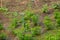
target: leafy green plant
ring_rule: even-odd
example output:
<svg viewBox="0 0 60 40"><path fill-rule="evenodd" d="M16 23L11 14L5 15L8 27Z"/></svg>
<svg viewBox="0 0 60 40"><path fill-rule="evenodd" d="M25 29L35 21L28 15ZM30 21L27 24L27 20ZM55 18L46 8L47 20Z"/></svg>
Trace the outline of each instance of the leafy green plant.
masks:
<svg viewBox="0 0 60 40"><path fill-rule="evenodd" d="M43 23L44 23L45 27L49 30L54 28L53 22L52 21L49 16L45 16Z"/></svg>
<svg viewBox="0 0 60 40"><path fill-rule="evenodd" d="M60 9L60 4L58 3L54 3L56 4L52 4L52 8L56 9Z"/></svg>
<svg viewBox="0 0 60 40"><path fill-rule="evenodd" d="M18 35L19 39L20 40L34 40L31 34L24 34L21 36L22 35Z"/></svg>
<svg viewBox="0 0 60 40"><path fill-rule="evenodd" d="M7 12L8 10L8 9L4 7L0 7L0 11L3 12Z"/></svg>
<svg viewBox="0 0 60 40"><path fill-rule="evenodd" d="M22 32L22 35L25 31L25 29L26 28L22 27L21 28L13 30L12 31L13 34L16 35L21 34Z"/></svg>
<svg viewBox="0 0 60 40"><path fill-rule="evenodd" d="M38 20L39 22L38 17L37 15L33 15L32 17L31 15L31 19L34 24L34 25L38 25Z"/></svg>
<svg viewBox="0 0 60 40"><path fill-rule="evenodd" d="M13 29L13 34L15 34L19 39L20 40L33 40L32 34L28 34L25 32L25 28L23 26L22 28L14 30Z"/></svg>
<svg viewBox="0 0 60 40"><path fill-rule="evenodd" d="M54 15L56 22L57 26L60 26L60 12L59 11L55 11L54 14Z"/></svg>
<svg viewBox="0 0 60 40"><path fill-rule="evenodd" d="M26 19L30 20L32 15L33 15L33 12L29 11L26 10L25 12L24 19Z"/></svg>
<svg viewBox="0 0 60 40"><path fill-rule="evenodd" d="M58 10L54 12L55 19L59 19L60 17L60 12Z"/></svg>
<svg viewBox="0 0 60 40"><path fill-rule="evenodd" d="M41 11L44 13L47 13L48 11L48 7L46 3L45 6L44 4Z"/></svg>
<svg viewBox="0 0 60 40"><path fill-rule="evenodd" d="M18 16L18 13L17 12L13 12L12 15L16 17Z"/></svg>
<svg viewBox="0 0 60 40"><path fill-rule="evenodd" d="M29 31L30 29L30 23L28 22L24 24L25 30L25 31Z"/></svg>
<svg viewBox="0 0 60 40"><path fill-rule="evenodd" d="M56 35L48 34L50 35L45 36L45 40L56 40Z"/></svg>
<svg viewBox="0 0 60 40"><path fill-rule="evenodd" d="M21 24L23 22L25 28L26 24L30 25L29 24L27 21L28 21L28 20L32 22L33 22L34 25L37 25L38 21L38 15L34 14L33 13L33 12L26 10L23 16L21 22L20 20Z"/></svg>
<svg viewBox="0 0 60 40"><path fill-rule="evenodd" d="M25 31L24 27L21 27L23 28L13 30L12 33L18 37L19 39L23 40L23 35Z"/></svg>
<svg viewBox="0 0 60 40"><path fill-rule="evenodd" d="M34 40L34 37L33 39L32 34L25 34L24 36L24 40Z"/></svg>
<svg viewBox="0 0 60 40"><path fill-rule="evenodd" d="M18 26L17 19L18 18L13 18L13 19L10 24L9 29L13 29L18 27L17 24Z"/></svg>
<svg viewBox="0 0 60 40"><path fill-rule="evenodd" d="M4 33L0 33L0 40L6 40L7 39L7 35Z"/></svg>
<svg viewBox="0 0 60 40"><path fill-rule="evenodd" d="M45 35L45 40L60 40L60 31L56 30L58 31L54 30L57 32L53 33L50 32L46 34L48 35Z"/></svg>
<svg viewBox="0 0 60 40"><path fill-rule="evenodd" d="M28 11L27 13L26 11L26 15L25 18L28 17L27 19L29 19L32 23L33 21L34 25L37 25L38 21L38 15L32 13Z"/></svg>
<svg viewBox="0 0 60 40"><path fill-rule="evenodd" d="M40 34L41 32L41 27L37 27L39 26L32 28L31 29L32 36L33 34L34 36Z"/></svg>

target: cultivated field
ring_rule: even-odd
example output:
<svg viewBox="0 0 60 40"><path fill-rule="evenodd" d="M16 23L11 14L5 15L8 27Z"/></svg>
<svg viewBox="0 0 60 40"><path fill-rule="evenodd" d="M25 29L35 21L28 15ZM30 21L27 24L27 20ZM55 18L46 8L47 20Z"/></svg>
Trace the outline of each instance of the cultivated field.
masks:
<svg viewBox="0 0 60 40"><path fill-rule="evenodd" d="M60 40L60 0L0 0L0 40Z"/></svg>

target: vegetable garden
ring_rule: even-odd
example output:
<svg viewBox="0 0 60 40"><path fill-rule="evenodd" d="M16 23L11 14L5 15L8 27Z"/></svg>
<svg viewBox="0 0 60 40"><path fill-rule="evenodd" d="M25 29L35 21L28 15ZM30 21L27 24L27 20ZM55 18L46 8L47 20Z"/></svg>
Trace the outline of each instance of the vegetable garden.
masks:
<svg viewBox="0 0 60 40"><path fill-rule="evenodd" d="M51 4L49 7L48 4L46 4L42 5L42 8L40 8L38 13L37 14L34 10L33 12L32 6L30 3L28 6L28 8L21 12L13 11L9 11L9 8L5 7L0 7L0 22L1 20L0 25L0 40L60 40L60 3L51 3ZM37 10L36 9L36 11L37 11ZM6 20L5 21L5 19L6 19ZM6 23L7 23L7 24L6 25Z"/></svg>

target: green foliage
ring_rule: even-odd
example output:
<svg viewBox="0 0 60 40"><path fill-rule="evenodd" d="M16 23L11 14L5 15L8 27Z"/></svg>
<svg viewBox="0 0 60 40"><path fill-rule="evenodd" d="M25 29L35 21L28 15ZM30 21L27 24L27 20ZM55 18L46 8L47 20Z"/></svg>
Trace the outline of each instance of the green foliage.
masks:
<svg viewBox="0 0 60 40"><path fill-rule="evenodd" d="M15 34L19 39L23 40L23 35L25 31L24 27L23 27L19 29L16 29L12 31L14 35Z"/></svg>
<svg viewBox="0 0 60 40"><path fill-rule="evenodd" d="M18 17L18 14L20 13L16 12L7 12L2 14L9 18L13 18Z"/></svg>
<svg viewBox="0 0 60 40"><path fill-rule="evenodd" d="M47 33L47 35L45 35L45 40L60 40L60 31L56 31L55 33L50 33L52 32Z"/></svg>
<svg viewBox="0 0 60 40"><path fill-rule="evenodd" d="M31 34L25 34L21 36L19 35L18 34L19 40L34 40Z"/></svg>
<svg viewBox="0 0 60 40"><path fill-rule="evenodd" d="M18 13L17 12L13 12L12 15L16 17L18 16Z"/></svg>
<svg viewBox="0 0 60 40"><path fill-rule="evenodd" d="M33 15L33 12L28 11L26 10L25 12L24 19L27 20L25 19L30 20L32 15Z"/></svg>
<svg viewBox="0 0 60 40"><path fill-rule="evenodd" d="M38 15L34 14L32 13L34 12L26 11L24 17L25 22L26 21L29 20L32 22L33 22L34 25L37 25L38 21ZM26 19L27 20L25 20L25 19Z"/></svg>
<svg viewBox="0 0 60 40"><path fill-rule="evenodd" d="M52 21L49 16L45 16L44 20L43 24L44 22L45 27L49 30L54 28L53 22Z"/></svg>
<svg viewBox="0 0 60 40"><path fill-rule="evenodd" d="M34 40L32 36L32 34L25 34L24 36L24 40Z"/></svg>
<svg viewBox="0 0 60 40"><path fill-rule="evenodd" d="M54 14L54 15L56 22L57 26L60 26L60 12L59 11L55 11Z"/></svg>
<svg viewBox="0 0 60 40"><path fill-rule="evenodd" d="M13 29L13 33L20 39L18 40L33 40L32 34L29 34L25 33L25 28L23 26L22 28L14 30Z"/></svg>
<svg viewBox="0 0 60 40"><path fill-rule="evenodd" d="M17 24L18 26L17 22L17 18L13 18L13 19L10 24L9 29L12 29L17 28Z"/></svg>
<svg viewBox="0 0 60 40"><path fill-rule="evenodd" d="M39 26L32 28L31 29L32 36L33 34L34 36L40 34L41 32L41 27L37 27Z"/></svg>
<svg viewBox="0 0 60 40"><path fill-rule="evenodd" d="M54 12L55 19L59 19L60 17L60 12L58 10Z"/></svg>
<svg viewBox="0 0 60 40"><path fill-rule="evenodd" d="M56 40L56 35L48 34L49 35L45 36L45 40Z"/></svg>
<svg viewBox="0 0 60 40"><path fill-rule="evenodd" d="M23 34L25 32L25 28L23 27L21 27L21 28L13 30L12 33L16 35L21 34Z"/></svg>
<svg viewBox="0 0 60 40"><path fill-rule="evenodd" d="M52 5L52 8L56 9L60 9L60 4L58 3L56 3Z"/></svg>
<svg viewBox="0 0 60 40"><path fill-rule="evenodd" d="M6 40L7 39L7 35L4 33L0 33L0 40Z"/></svg>
<svg viewBox="0 0 60 40"><path fill-rule="evenodd" d="M48 11L48 7L46 3L45 6L44 4L41 11L44 13L47 13Z"/></svg>
<svg viewBox="0 0 60 40"><path fill-rule="evenodd" d="M37 25L38 21L38 15L33 14L33 12L31 12L27 10L26 10L24 14L21 18L23 18L19 21L24 25L25 28L25 31L29 31L30 29L31 24L30 26L31 21L33 24L33 25Z"/></svg>
<svg viewBox="0 0 60 40"><path fill-rule="evenodd" d="M32 17L31 15L31 19L35 26L36 24L37 26L38 20L38 16L37 15L33 15Z"/></svg>
<svg viewBox="0 0 60 40"><path fill-rule="evenodd" d="M8 9L4 7L0 7L0 11L3 12L7 12L8 10Z"/></svg>
<svg viewBox="0 0 60 40"><path fill-rule="evenodd" d="M30 31L30 23L28 22L24 24L25 30L26 31Z"/></svg>
<svg viewBox="0 0 60 40"><path fill-rule="evenodd" d="M0 24L0 30L4 29L3 28L3 26L1 22Z"/></svg>

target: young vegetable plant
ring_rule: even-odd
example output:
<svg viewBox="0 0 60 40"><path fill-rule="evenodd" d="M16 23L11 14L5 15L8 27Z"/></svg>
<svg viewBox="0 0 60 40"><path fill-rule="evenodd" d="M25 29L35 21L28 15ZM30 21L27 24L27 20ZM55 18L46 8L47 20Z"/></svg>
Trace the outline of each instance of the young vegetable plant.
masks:
<svg viewBox="0 0 60 40"><path fill-rule="evenodd" d="M33 39L32 34L21 34L23 35L18 35L19 39L20 40L34 40L34 37Z"/></svg>
<svg viewBox="0 0 60 40"><path fill-rule="evenodd" d="M55 11L54 14L54 15L56 22L57 26L60 26L60 12L59 11Z"/></svg>
<svg viewBox="0 0 60 40"><path fill-rule="evenodd" d="M60 31L55 30L53 30L57 32L53 33L50 32L46 34L48 35L45 35L45 40L60 40Z"/></svg>
<svg viewBox="0 0 60 40"><path fill-rule="evenodd" d="M44 21L43 22L45 26L47 29L48 30L50 30L54 28L53 22L52 21L49 16L45 16Z"/></svg>
<svg viewBox="0 0 60 40"><path fill-rule="evenodd" d="M28 22L24 24L25 30L26 31L30 31L30 23Z"/></svg>
<svg viewBox="0 0 60 40"><path fill-rule="evenodd" d="M23 22L24 23L24 27L28 27L28 25L30 25L30 22L32 22L34 23L32 24L37 25L38 21L38 15L33 14L33 12L29 11L26 10L24 16L22 17L23 19L22 23ZM28 20L29 21L30 21L29 23Z"/></svg>
<svg viewBox="0 0 60 40"><path fill-rule="evenodd" d="M52 8L56 9L60 9L60 4L56 3L52 5Z"/></svg>
<svg viewBox="0 0 60 40"><path fill-rule="evenodd" d="M12 31L13 34L19 38L19 40L23 40L23 34L26 34L24 33L25 31L24 27L19 28L21 29L16 29Z"/></svg>
<svg viewBox="0 0 60 40"><path fill-rule="evenodd" d="M24 26L23 28L22 26L21 28L13 30L12 33L17 36L17 35L22 34L24 34L25 30Z"/></svg>
<svg viewBox="0 0 60 40"><path fill-rule="evenodd" d="M31 32L33 36L41 34L41 27L37 27L39 26L32 28L31 27Z"/></svg>
<svg viewBox="0 0 60 40"><path fill-rule="evenodd" d="M48 11L48 7L46 3L45 6L44 4L41 11L44 13L47 13Z"/></svg>
<svg viewBox="0 0 60 40"><path fill-rule="evenodd" d="M25 32L25 28L23 27L20 29L13 30L13 33L17 36L19 40L33 40L32 34L28 34Z"/></svg>
<svg viewBox="0 0 60 40"><path fill-rule="evenodd" d="M51 34L47 34L49 35L45 36L45 40L56 40L56 35Z"/></svg>
<svg viewBox="0 0 60 40"><path fill-rule="evenodd" d="M26 20L30 20L32 15L33 15L33 12L29 11L26 10L25 12L24 19Z"/></svg>
<svg viewBox="0 0 60 40"><path fill-rule="evenodd" d="M24 34L24 38L22 39L27 40L34 40L34 37L33 39L32 34Z"/></svg>
<svg viewBox="0 0 60 40"><path fill-rule="evenodd" d="M39 22L38 17L38 15L34 15L30 17L32 18L31 19L35 26L38 25L38 20Z"/></svg>
<svg viewBox="0 0 60 40"><path fill-rule="evenodd" d="M18 27L17 24L18 26L17 19L18 18L13 18L13 19L10 24L9 29L14 29Z"/></svg>

